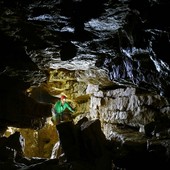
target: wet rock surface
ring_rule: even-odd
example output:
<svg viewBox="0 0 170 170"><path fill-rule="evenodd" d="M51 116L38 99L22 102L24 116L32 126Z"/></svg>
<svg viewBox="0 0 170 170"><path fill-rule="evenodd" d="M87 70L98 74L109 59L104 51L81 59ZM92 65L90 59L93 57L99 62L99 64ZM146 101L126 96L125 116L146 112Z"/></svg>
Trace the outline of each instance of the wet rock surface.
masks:
<svg viewBox="0 0 170 170"><path fill-rule="evenodd" d="M42 1L36 0L16 1L0 1L0 47L1 51L0 64L0 134L2 138L9 126L20 128L27 128L38 130L44 127L48 119L51 115L51 107L58 98L61 92L66 93L70 102L77 108L77 117L73 120L76 122L87 116L90 121L99 119L101 123L101 128L106 138L113 142L110 147L109 153L113 162L112 169L120 168L129 169L141 169L135 166L134 162L138 162L143 169L157 169L169 167L169 150L170 106L169 101L170 73L168 56L170 52L169 30L170 24L168 20L170 3L166 0L160 1L151 1L147 0L143 1L127 0L109 1L104 0L96 1L68 1L64 0L60 1ZM25 158L20 162L14 161L16 153L15 148L4 147L6 144L2 146L3 153L7 155L6 157L1 156L1 167L5 169L33 169L35 168L44 169L51 165L51 168L67 169L84 167L80 162L73 166L70 162L58 163L59 159L29 158ZM103 136L98 140L93 138L89 129L97 126L98 131L95 131L98 135L100 127L93 122L92 125L87 122L80 126L86 126L85 130L82 129L82 138L89 148L91 147L95 149L93 156L87 152L85 158L87 160L89 168L95 168L100 169L101 161L106 162L103 169L110 169L110 156L102 152L103 148L94 144L104 141ZM65 146L77 152L71 155L72 151L65 149L67 157L77 161L81 148L70 148L68 142ZM90 155L97 162L91 167L89 160ZM6 159L9 155L10 160ZM142 162L143 158L145 163Z"/></svg>

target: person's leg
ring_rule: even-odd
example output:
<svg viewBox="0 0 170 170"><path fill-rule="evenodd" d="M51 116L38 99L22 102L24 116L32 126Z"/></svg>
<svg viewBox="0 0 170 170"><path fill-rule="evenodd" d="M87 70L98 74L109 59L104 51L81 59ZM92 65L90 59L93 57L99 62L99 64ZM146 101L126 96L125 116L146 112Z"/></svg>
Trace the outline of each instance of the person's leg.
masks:
<svg viewBox="0 0 170 170"><path fill-rule="evenodd" d="M55 113L52 117L51 119L53 123L57 125L58 124L59 124L61 120L61 116L59 114Z"/></svg>
<svg viewBox="0 0 170 170"><path fill-rule="evenodd" d="M61 117L57 116L56 120L56 124L57 126L60 122L60 118Z"/></svg>

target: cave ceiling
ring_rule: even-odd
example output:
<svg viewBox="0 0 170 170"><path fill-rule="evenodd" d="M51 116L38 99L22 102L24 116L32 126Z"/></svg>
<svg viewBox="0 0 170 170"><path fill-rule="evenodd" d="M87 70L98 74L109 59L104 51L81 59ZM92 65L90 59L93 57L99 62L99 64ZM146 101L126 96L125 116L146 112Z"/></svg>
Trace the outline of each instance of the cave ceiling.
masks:
<svg viewBox="0 0 170 170"><path fill-rule="evenodd" d="M41 107L43 111L44 118L50 115L50 107L47 102L37 104L35 100L30 99L24 92L31 87L38 87L49 79L51 72L58 70L66 70L66 72L74 72L76 76L76 80L97 84L104 88L114 85L132 86L163 95L169 98L170 77L169 74L170 70L169 65L170 44L169 35L170 31L169 12L170 3L166 1L161 2L157 1L140 1L136 4L135 0L128 1L128 0L113 1L101 0L63 1L52 0L48 1L34 0L27 0L23 1L17 0L13 1L7 0L0 1L1 8L0 13L0 47L1 51L0 64L0 78L1 82L0 89L0 120L2 126L13 125L27 128L31 122L32 127L42 126L37 119L43 119L38 110L35 121L31 113ZM15 113L22 112L22 116L20 115L21 120L25 115L28 121L27 124L16 124L21 121L17 119L13 121L9 120L8 115L15 119L15 116L11 116L11 112ZM54 99L46 93L46 98ZM29 105L34 106L28 110ZM11 105L12 109L7 106Z"/></svg>

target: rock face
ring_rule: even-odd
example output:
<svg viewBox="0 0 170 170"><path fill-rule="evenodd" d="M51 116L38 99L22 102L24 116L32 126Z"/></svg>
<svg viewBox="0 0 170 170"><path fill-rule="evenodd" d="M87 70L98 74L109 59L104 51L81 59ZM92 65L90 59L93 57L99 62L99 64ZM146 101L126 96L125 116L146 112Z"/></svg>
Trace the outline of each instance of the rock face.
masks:
<svg viewBox="0 0 170 170"><path fill-rule="evenodd" d="M1 143L0 141L1 145L0 147L1 149L1 160L6 161L6 160L9 161L14 161L23 157L24 155L23 148L24 150L25 145L25 141L23 137L19 132L15 132L14 134L7 138L6 137L2 138L1 139Z"/></svg>
<svg viewBox="0 0 170 170"><path fill-rule="evenodd" d="M61 145L67 160L68 161L73 163L73 169L108 169L108 170L112 168L112 165L111 154L109 150L109 143L106 139L102 131L101 132L100 121L98 120L93 121L89 121L85 118L82 120L75 126L71 122L58 125L57 128L59 132L60 142L61 140Z"/></svg>
<svg viewBox="0 0 170 170"><path fill-rule="evenodd" d="M148 138L144 136L139 132L134 132L134 130L127 127L120 126L115 129L115 133L114 138L112 134L112 140L108 140L105 136L101 129L101 124L99 119L89 121L86 117L85 117L76 124L72 122L65 122L60 124L56 126L59 137L59 142L57 142L53 149L52 153L51 158L37 158L39 157L29 158L25 157L23 150L25 145L25 141L21 134L17 132L7 138L1 138L0 143L1 156L0 159L2 169L26 169L24 170L33 169L41 169L45 170L50 168L62 169L66 170L70 168L71 169L79 170L80 169L87 170L92 169L97 170L101 170L105 169L107 170L123 168L130 169L158 169L162 168L168 170L170 157L169 156L169 149L167 145L169 146L169 140L165 139L161 142L155 139ZM120 133L123 133L121 138Z"/></svg>
<svg viewBox="0 0 170 170"><path fill-rule="evenodd" d="M87 93L91 93L90 114L88 114L90 119L94 119L98 118L103 121L103 125L104 131L107 137L111 136L110 132L114 131L114 126L112 125L119 124L124 124L135 128L142 132L146 135L152 136L159 132L169 128L169 104L168 100L164 97L159 95L150 93L148 94L135 88L124 87L113 90L105 91L100 90L96 85L95 87L95 91L93 91L94 87L93 88L91 84L87 89Z"/></svg>
<svg viewBox="0 0 170 170"><path fill-rule="evenodd" d="M1 8L0 23L0 47L1 51L0 68L0 135L4 143L6 131L10 126L17 128L34 130L39 134L39 130L45 127L51 115L51 107L63 91L68 97L68 101L76 109L74 122L76 126L68 123L58 127L59 135L68 135L69 139L79 143L79 136L85 142L81 147L77 146L71 147L64 139L51 143L48 137L39 138L46 142L39 141L35 138L36 143L46 150L43 156L50 155L52 146L61 149L59 144L63 143L66 157L71 161L76 161L81 154L81 163L85 158L91 168L90 159L94 161L94 168L109 169L111 159L115 168L140 169L133 164L135 159L143 169L150 169L168 166L169 157L170 101L169 91L170 83L170 72L168 56L170 52L169 29L170 25L168 21L170 2L165 0L161 1L149 0L129 0L109 1L105 0L81 1L68 0L54 1L21 1L17 0L13 1L3 0L0 3ZM53 168L59 167L58 162L65 158L59 156L63 150L59 150L57 156L52 155L53 160L44 158L36 159L24 159L25 169L48 167L51 163ZM4 154L8 155L12 163L17 153L14 147L6 145L1 145ZM18 169L23 165L11 163L11 167L3 163L4 168ZM68 125L72 134L62 133ZM98 144L105 145L109 139L109 151ZM49 126L43 134L48 134L54 127ZM63 165L67 170L70 166L70 162ZM101 165L101 161L106 161L106 165ZM92 135L93 130L99 138ZM3 157L0 152L0 159L4 162ZM89 121L81 122L85 118ZM31 137L26 134L26 138ZM75 167L78 168L77 161ZM97 127L96 131L92 128ZM143 159L145 163L141 164ZM36 164L32 165L35 160Z"/></svg>
<svg viewBox="0 0 170 170"><path fill-rule="evenodd" d="M106 169L110 170L112 167L111 153L109 150L109 143L106 139L101 129L99 120L94 121L90 121L84 118L76 125L73 124L73 122L67 122L57 125L57 128L60 140L60 145L63 154L58 155L58 159L54 159L57 155L53 155L53 159L29 159L25 157L23 153L24 143L24 139L19 132L14 133L14 134L7 138L1 138L1 145L0 147L1 151L1 155L0 159L1 163L1 169L29 169L42 168L40 169L59 168L68 169L68 165L75 169L102 169ZM7 165L10 163L11 164L8 168ZM19 165L17 168L17 164Z"/></svg>

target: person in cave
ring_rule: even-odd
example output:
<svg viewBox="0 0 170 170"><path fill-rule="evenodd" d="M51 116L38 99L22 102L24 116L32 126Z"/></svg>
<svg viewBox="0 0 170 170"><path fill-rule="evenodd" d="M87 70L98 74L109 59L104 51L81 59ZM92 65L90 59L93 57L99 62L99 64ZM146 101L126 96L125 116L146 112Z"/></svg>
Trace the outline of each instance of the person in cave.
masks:
<svg viewBox="0 0 170 170"><path fill-rule="evenodd" d="M67 121L72 120L72 113L75 112L75 111L66 100L66 96L65 95L61 95L60 100L57 101L52 108L52 117L51 119L53 123L57 125L63 122Z"/></svg>

